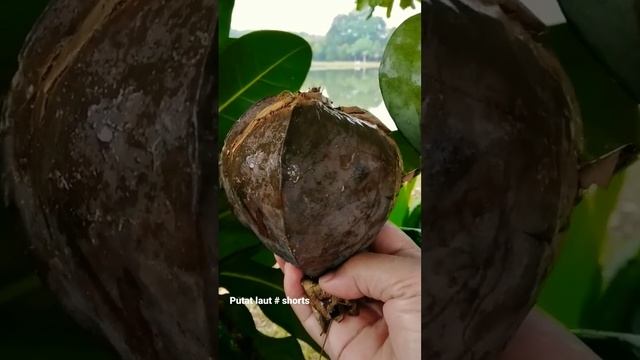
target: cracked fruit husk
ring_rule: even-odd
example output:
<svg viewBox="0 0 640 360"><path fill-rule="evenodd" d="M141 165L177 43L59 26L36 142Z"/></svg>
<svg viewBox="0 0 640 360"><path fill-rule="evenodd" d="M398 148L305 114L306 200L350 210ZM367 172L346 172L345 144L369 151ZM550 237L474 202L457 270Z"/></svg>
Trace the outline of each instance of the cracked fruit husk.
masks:
<svg viewBox="0 0 640 360"><path fill-rule="evenodd" d="M215 216L215 137L214 90L217 86L215 64L217 4L216 0L120 1L51 0L26 39L2 116L8 126L6 139L0 139L13 201L20 210L42 281L55 294L68 313L83 326L103 335L123 359L185 360L213 358L217 352L217 309L213 306L217 292L215 232L210 220Z"/></svg>
<svg viewBox="0 0 640 360"><path fill-rule="evenodd" d="M298 267L309 277L316 277L337 266L354 254L370 245L385 222L400 184L402 164L397 146L387 134L383 125L369 114L356 108L336 108L315 89L305 93L285 93L262 100L249 109L232 128L225 141L220 160L221 180L233 210L241 222L248 226L271 251Z"/></svg>

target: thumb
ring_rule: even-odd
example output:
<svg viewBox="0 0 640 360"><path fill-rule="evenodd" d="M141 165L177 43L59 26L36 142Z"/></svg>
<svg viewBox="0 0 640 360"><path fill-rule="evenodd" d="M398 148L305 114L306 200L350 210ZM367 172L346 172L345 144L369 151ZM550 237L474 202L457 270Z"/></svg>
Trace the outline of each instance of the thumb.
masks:
<svg viewBox="0 0 640 360"><path fill-rule="evenodd" d="M420 266L420 259L383 254L364 252L352 257L334 272L326 274L319 279L320 287L328 293L347 300L366 297L386 302L392 299L419 296L421 291Z"/></svg>

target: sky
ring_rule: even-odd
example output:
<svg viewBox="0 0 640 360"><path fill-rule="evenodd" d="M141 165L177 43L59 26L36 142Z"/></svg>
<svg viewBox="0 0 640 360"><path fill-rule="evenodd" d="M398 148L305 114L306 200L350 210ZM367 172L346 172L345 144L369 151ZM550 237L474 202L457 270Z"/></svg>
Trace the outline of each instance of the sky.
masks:
<svg viewBox="0 0 640 360"><path fill-rule="evenodd" d="M341 14L346 14L356 9L355 0L235 0L231 28L235 30L279 30L293 32L304 32L316 35L325 35L331 26L334 17ZM388 28L398 26L407 18L419 12L421 2L415 1L416 9L407 8L403 10L399 6L396 0L390 19L386 17L386 9L377 8L373 15L382 17L386 22Z"/></svg>
<svg viewBox="0 0 640 360"><path fill-rule="evenodd" d="M325 35L331 25L333 18L340 14L346 14L355 9L355 0L236 0L232 20L232 29L239 30L259 30L263 29L288 31L293 32L305 32L317 35ZM560 10L557 0L521 0L537 15L546 23L550 25L565 22ZM396 0L391 17L387 19L384 8L377 8L373 15L382 17L386 22L388 27L396 27L405 19L419 12L420 6L420 1L415 1L416 9L402 9L398 6L399 0Z"/></svg>

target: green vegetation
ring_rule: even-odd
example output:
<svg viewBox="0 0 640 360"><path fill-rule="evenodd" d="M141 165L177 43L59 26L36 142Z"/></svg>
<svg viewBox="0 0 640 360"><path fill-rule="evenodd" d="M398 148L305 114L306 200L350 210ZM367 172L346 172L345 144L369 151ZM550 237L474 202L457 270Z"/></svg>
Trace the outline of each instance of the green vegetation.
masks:
<svg viewBox="0 0 640 360"><path fill-rule="evenodd" d="M382 17L369 17L366 11L353 12L335 17L329 30L325 36L320 36L301 33L296 34L308 42L313 49L313 61L372 61L376 62L381 60L385 45L393 29L388 29ZM233 37L240 37L248 32L232 30L230 34Z"/></svg>

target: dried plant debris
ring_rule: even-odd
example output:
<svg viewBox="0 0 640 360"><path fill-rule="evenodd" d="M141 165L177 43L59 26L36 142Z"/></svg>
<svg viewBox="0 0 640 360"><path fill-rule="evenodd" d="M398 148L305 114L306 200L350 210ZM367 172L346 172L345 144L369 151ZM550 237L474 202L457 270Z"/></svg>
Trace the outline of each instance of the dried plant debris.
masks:
<svg viewBox="0 0 640 360"><path fill-rule="evenodd" d="M357 316L359 313L358 302L342 299L325 292L316 281L309 279L303 279L301 284L308 298L320 324L322 330L321 335L327 333L330 325L332 321L340 322L345 315Z"/></svg>

